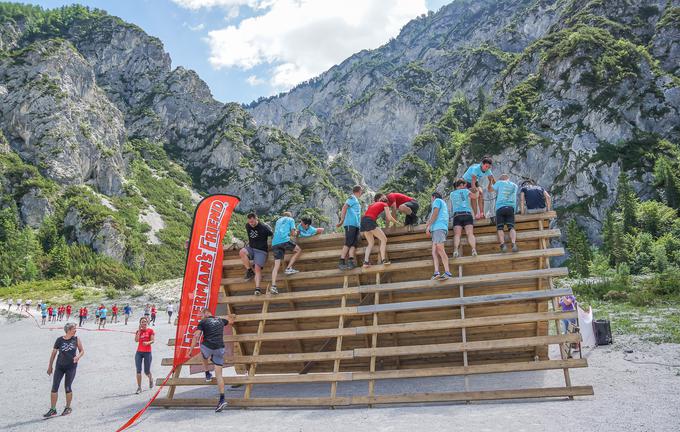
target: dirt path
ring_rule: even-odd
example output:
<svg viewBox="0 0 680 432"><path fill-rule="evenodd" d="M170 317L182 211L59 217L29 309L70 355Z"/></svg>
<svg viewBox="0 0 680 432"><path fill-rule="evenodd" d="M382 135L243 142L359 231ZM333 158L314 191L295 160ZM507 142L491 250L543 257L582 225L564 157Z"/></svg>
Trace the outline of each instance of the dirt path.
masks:
<svg viewBox="0 0 680 432"><path fill-rule="evenodd" d="M618 339L615 345L586 352L590 368L572 371L573 385L593 384L596 396L569 400L495 402L465 404L342 409L294 410L255 409L245 410L227 410L220 415L208 410L174 410L152 409L145 414L141 423L131 429L135 431L170 431L222 430L255 432L292 431L394 431L446 430L485 431L680 431L680 368L660 364L680 365L680 345L667 344L659 345L648 344L631 337ZM45 373L52 344L63 331L39 329L29 318L9 323L4 315L0 320L0 431L57 431L68 430L113 431L146 402L152 393L147 389L140 395L135 395L133 335L121 332L78 331L87 353L79 366L74 386L73 415L45 420L40 417L48 409L51 380ZM560 371L549 371L544 373L495 375L493 380L471 379L473 388L498 388L522 385L564 385ZM382 392L423 391L460 388L460 380L431 379L381 383L377 389ZM160 358L172 355L165 342L175 331L161 312L156 328L158 342L154 347L153 374L160 377L168 372L160 366ZM254 397L275 394L281 387L255 388ZM306 394L328 391L327 386L312 385L303 389ZM135 331L136 325L113 324L111 330ZM340 385L339 394L349 392L352 387ZM214 394L215 388L206 388L197 392ZM58 410L63 409L64 400L61 392ZM633 354L624 354L624 348L633 348ZM636 364L624 358L638 362L652 362L652 364ZM352 382L356 390L366 390ZM243 390L228 390L234 395Z"/></svg>

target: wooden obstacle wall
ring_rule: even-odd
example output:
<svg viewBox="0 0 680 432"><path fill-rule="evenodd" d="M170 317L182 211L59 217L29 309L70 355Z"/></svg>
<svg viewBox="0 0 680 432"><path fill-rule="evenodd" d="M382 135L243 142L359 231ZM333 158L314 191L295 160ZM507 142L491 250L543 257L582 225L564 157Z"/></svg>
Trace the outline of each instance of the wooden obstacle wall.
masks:
<svg viewBox="0 0 680 432"><path fill-rule="evenodd" d="M225 384L244 385L242 396L228 400L232 406L335 406L392 403L458 401L547 397L570 397L594 394L591 386L572 386L569 369L587 367L586 359L568 359L563 348L560 359L548 359L548 346L580 342L580 334L561 334L559 319L576 318L576 313L557 311L556 297L572 293L569 289L554 289L553 278L567 275L567 268L550 268L550 258L564 255L564 249L549 247L551 238L559 237L561 231L549 228L549 221L556 216L552 213L516 217L518 253L499 253L494 225L487 219L475 223L478 257L470 257L470 248L463 236L463 257L449 260L454 278L444 281L432 281L431 241L425 234L425 225L387 229L389 241L387 251L392 264L342 271L336 269L344 235L335 233L299 240L303 251L295 266L301 273L279 276L279 295L253 296L254 283L243 279L244 269L236 251L226 251L218 312L236 314L233 335L225 336L225 343L234 343L234 354L225 358L225 363L234 365L239 375L225 377ZM566 384L562 387L470 391L467 377L473 375L561 369ZM433 393L378 394L375 387L383 380L445 376L465 376L464 388L455 391L445 388ZM178 370L169 381L168 397L154 401L157 406L213 406L215 399L174 396L177 388L216 384L204 382L203 377L184 377ZM294 390L284 397L254 397L254 387L259 384L300 384L328 383L328 393L319 397L299 397ZM342 382L366 382L365 393L339 396L338 387ZM270 255L262 286L268 286L273 259ZM445 246L450 256L453 248L452 229ZM361 246L356 253L361 263L364 251ZM173 360L167 357L161 363L170 367ZM187 364L200 364L200 358L194 357Z"/></svg>

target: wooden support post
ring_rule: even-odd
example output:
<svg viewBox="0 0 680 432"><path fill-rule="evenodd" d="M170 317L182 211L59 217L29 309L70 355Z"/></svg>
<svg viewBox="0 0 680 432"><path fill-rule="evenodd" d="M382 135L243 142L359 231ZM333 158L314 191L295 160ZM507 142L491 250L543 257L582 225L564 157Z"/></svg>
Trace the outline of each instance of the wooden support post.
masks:
<svg viewBox="0 0 680 432"><path fill-rule="evenodd" d="M462 339L462 343L466 344L467 340L466 328L464 325L461 329ZM464 367L468 367L468 355L467 350L463 350L463 363ZM464 380L465 392L469 391L469 380L468 375L464 375ZM460 309L460 317L463 321L465 318L465 306L461 304ZM459 287L459 297L462 298L464 297L464 286L462 283ZM458 267L458 273L459 277L463 277L463 268L460 264Z"/></svg>
<svg viewBox="0 0 680 432"><path fill-rule="evenodd" d="M301 339L296 339L299 352L304 352L304 348ZM299 323L299 319L293 319L293 326L296 331L300 331ZM293 292L291 287L287 279L284 279L284 282L287 292ZM293 311L297 310L296 304L293 300L289 300L288 303ZM305 368L305 363L302 363L302 368Z"/></svg>
<svg viewBox="0 0 680 432"><path fill-rule="evenodd" d="M176 386L172 385L173 386L169 386L167 396L168 399L173 399L176 388ZM173 374L173 379L175 379L179 377L183 365L179 365Z"/></svg>
<svg viewBox="0 0 680 432"><path fill-rule="evenodd" d="M252 355L255 360L259 354L261 348L262 342L261 340L257 340L255 344ZM256 374L257 362L255 361L251 363L248 371L248 377L252 377ZM260 337L264 332L266 321L265 319L261 319L259 323L257 333ZM252 384L247 384L244 394L244 399L249 399L251 395L252 389ZM269 304L269 299L263 301L262 310L263 314L267 313Z"/></svg>
<svg viewBox="0 0 680 432"><path fill-rule="evenodd" d="M572 386L570 377L569 368L564 368L563 370L566 388ZM561 345L560 350L561 356L564 361L568 357L566 353L563 345ZM561 333L560 319L556 319L555 322L557 334ZM558 303L557 299L553 297L552 300L553 309L556 311L558 310ZM548 277L548 285L550 290L554 289L554 285L552 277ZM547 249L547 239L540 239L541 247L543 249ZM546 270L550 268L549 258L545 257L544 263ZM542 218L539 222L539 232L544 230ZM568 398L573 400L573 395Z"/></svg>
<svg viewBox="0 0 680 432"><path fill-rule="evenodd" d="M339 353L342 351L343 336L339 335L336 340L336 352ZM331 398L335 398L337 393L337 380L331 383ZM333 373L338 375L340 368L340 360L339 358L334 361ZM338 330L342 330L344 327L344 315L340 315L338 322ZM343 309L346 305L346 296L342 296L341 301L341 306ZM348 276L345 276L343 282L343 287L347 288L348 284Z"/></svg>
<svg viewBox="0 0 680 432"><path fill-rule="evenodd" d="M375 394L375 380L369 380L369 385L368 389L369 397L373 397ZM369 372L373 373L376 369L376 356L372 355L370 359ZM372 341L371 345L374 350L377 346L378 334L374 333L372 336ZM377 327L378 323L378 314L376 311L373 315L373 320L372 324ZM379 305L379 292L374 292L374 305ZM376 273L376 285L380 285L380 273ZM370 404L369 407L373 407Z"/></svg>

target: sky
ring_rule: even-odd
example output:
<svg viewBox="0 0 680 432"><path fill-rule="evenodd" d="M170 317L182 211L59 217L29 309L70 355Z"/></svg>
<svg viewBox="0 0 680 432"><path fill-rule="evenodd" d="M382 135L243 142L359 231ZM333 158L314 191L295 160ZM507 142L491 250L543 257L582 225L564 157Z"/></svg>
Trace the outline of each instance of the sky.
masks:
<svg viewBox="0 0 680 432"><path fill-rule="evenodd" d="M453 0L79 0L32 0L23 2L50 8L77 3L94 8L102 9L142 28L146 33L159 38L172 58L172 67L182 66L196 71L209 86L215 98L222 102L248 103L262 96L269 96L288 90L299 83L316 76L355 53L365 49L376 48L398 35L399 31L408 21L430 10L435 11Z"/></svg>

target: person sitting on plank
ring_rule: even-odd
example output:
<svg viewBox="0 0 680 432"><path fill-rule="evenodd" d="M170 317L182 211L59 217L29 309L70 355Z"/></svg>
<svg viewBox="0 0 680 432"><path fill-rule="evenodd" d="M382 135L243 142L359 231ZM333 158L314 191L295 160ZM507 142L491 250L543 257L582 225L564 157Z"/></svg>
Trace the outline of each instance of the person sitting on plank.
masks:
<svg viewBox="0 0 680 432"><path fill-rule="evenodd" d="M432 202L431 209L431 213L426 225L426 234L432 238L432 254L434 266L433 280L438 279L445 280L452 277L449 267L448 257L445 250L445 243L447 238L449 217L447 205L443 200L441 193L434 191L431 196ZM441 259L444 269L444 273L440 275L439 268L439 260Z"/></svg>
<svg viewBox="0 0 680 432"><path fill-rule="evenodd" d="M507 247L505 243L504 226L508 226L510 238L512 245L512 252L518 252L519 248L516 244L516 232L514 228L518 186L509 180L509 175L503 174L493 186L493 190L497 192L496 205L496 221L498 238L501 252L507 252Z"/></svg>
<svg viewBox="0 0 680 432"><path fill-rule="evenodd" d="M275 235L268 225L260 221L255 213L249 213L247 216L246 231L248 238L248 245L239 251L240 257L246 270L245 279L247 281L255 277L255 288L254 295L262 295L261 287L262 273L268 258L268 237Z"/></svg>
<svg viewBox="0 0 680 432"><path fill-rule="evenodd" d="M355 254L356 248L359 242L360 234L360 228L361 206L359 199L363 193L363 188L357 184L352 190L352 195L347 199L342 208L339 222L335 225L338 227L343 226L345 233L345 238L343 247L341 251L338 268L341 270L351 270L356 267L355 258Z"/></svg>
<svg viewBox="0 0 680 432"><path fill-rule="evenodd" d="M290 275L299 272L293 268L293 265L300 254L302 250L293 240L296 234L295 222L290 212L284 212L282 217L278 219L275 225L274 233L272 243L272 248L274 256L274 265L272 271L272 279L270 289L270 294L275 295L279 293L276 284L278 272L285 255L285 251L294 251L285 270L285 274Z"/></svg>
<svg viewBox="0 0 680 432"><path fill-rule="evenodd" d="M480 186L479 181L485 177L488 177L488 184L487 188L488 192L492 192L492 187L495 182L495 179L491 170L493 162L491 158L487 156L485 156L480 163L470 166L463 175L463 177L467 183L467 188L477 193L477 199L472 199L472 206L475 218L480 219L484 218L484 203L483 190Z"/></svg>
<svg viewBox="0 0 680 432"><path fill-rule="evenodd" d="M453 259L460 257L460 246L462 231L465 230L466 236L471 249L471 256L477 256L476 245L476 240L474 234L474 219L472 213L471 201L477 198L478 192L473 189L466 188L466 182L463 178L459 178L454 183L454 190L450 194L450 199L453 215L454 239L454 246Z"/></svg>
<svg viewBox="0 0 680 432"><path fill-rule="evenodd" d="M405 226L416 225L418 221L417 213L419 209L419 204L415 199L407 195L395 192L393 192L386 195L388 203L395 221L396 221L397 211L405 214ZM396 227L396 222L394 224Z"/></svg>
<svg viewBox="0 0 680 432"><path fill-rule="evenodd" d="M306 237L310 237L323 234L325 228L318 228L312 226L312 219L309 217L303 217L300 219L300 223L297 227L298 232L300 237L304 238Z"/></svg>
<svg viewBox="0 0 680 432"><path fill-rule="evenodd" d="M361 220L360 230L364 235L368 243L365 251L363 267L370 267L370 255L376 236L380 242L380 259L379 264L385 265L390 264L386 254L387 237L382 230L377 224L377 218L384 212L388 225L391 221L396 227L397 221L391 214L387 198L383 193L377 193L374 198L374 203L368 207Z"/></svg>
<svg viewBox="0 0 680 432"><path fill-rule="evenodd" d="M529 179L522 182L520 192L520 214L533 214L546 212L551 210L551 197L545 189L535 183L533 180Z"/></svg>

